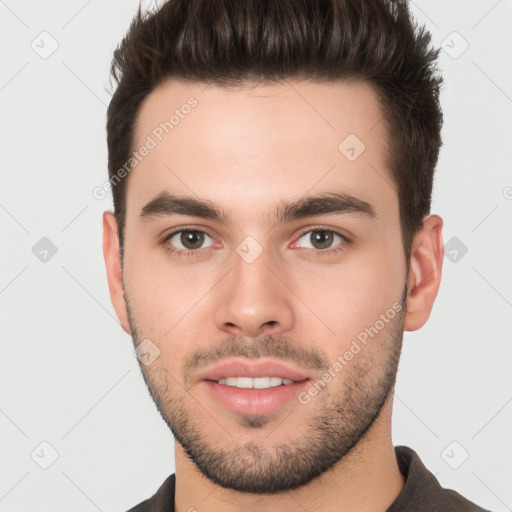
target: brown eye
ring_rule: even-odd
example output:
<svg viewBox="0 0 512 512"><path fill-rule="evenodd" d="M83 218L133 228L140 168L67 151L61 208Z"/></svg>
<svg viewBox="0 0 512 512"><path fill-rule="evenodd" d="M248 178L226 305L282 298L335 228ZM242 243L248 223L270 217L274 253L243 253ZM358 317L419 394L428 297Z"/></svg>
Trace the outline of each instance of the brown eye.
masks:
<svg viewBox="0 0 512 512"><path fill-rule="evenodd" d="M334 237L332 232L324 231L313 231L310 236L310 240L311 240L315 248L320 249L326 249L330 247L333 242Z"/></svg>
<svg viewBox="0 0 512 512"><path fill-rule="evenodd" d="M207 239L211 239L210 246L213 244L213 239L205 232L198 230L180 230L169 235L164 242L174 251L178 252L197 251L204 248L203 245Z"/></svg>
<svg viewBox="0 0 512 512"><path fill-rule="evenodd" d="M204 241L204 233L197 231L181 231L180 241L186 249L199 249Z"/></svg>
<svg viewBox="0 0 512 512"><path fill-rule="evenodd" d="M326 252L337 245L345 245L346 241L345 237L335 231L329 230L318 230L310 230L302 235L299 240L305 239L301 246L303 247ZM338 244L334 243L338 240Z"/></svg>

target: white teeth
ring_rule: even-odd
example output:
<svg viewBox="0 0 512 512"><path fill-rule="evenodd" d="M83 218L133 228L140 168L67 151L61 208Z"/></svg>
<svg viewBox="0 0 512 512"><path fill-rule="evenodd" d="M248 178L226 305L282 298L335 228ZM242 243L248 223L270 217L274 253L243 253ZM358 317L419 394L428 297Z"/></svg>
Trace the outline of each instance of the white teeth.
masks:
<svg viewBox="0 0 512 512"><path fill-rule="evenodd" d="M268 386L278 386L282 384L283 380L283 379L275 377L270 377ZM257 387L256 385L253 387Z"/></svg>
<svg viewBox="0 0 512 512"><path fill-rule="evenodd" d="M276 377L261 377L257 378L243 377L229 377L225 378L219 379L218 383L233 387L248 389L265 389L282 385L288 385L293 383L295 381L288 379L284 379Z"/></svg>

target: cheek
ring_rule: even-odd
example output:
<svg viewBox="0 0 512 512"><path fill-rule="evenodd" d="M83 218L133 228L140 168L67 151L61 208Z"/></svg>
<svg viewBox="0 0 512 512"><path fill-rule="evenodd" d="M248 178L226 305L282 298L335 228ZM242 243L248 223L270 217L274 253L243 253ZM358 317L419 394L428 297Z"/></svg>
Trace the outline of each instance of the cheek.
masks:
<svg viewBox="0 0 512 512"><path fill-rule="evenodd" d="M155 266L139 266L126 283L126 291L130 304L130 308L140 341L148 338L159 348L159 357L147 370L149 379L156 383L162 383L164 378L168 379L168 384L174 387L182 380L182 364L194 348L194 342L206 339L200 326L205 326L204 321L198 321L197 314L201 311L199 299L206 293L201 291L196 280L188 278L183 272L171 271L163 272Z"/></svg>
<svg viewBox="0 0 512 512"><path fill-rule="evenodd" d="M381 247L369 247L363 251L355 252L341 264L334 267L317 268L296 280L297 294L308 308L298 317L301 324L300 330L325 329L327 336L335 340L339 350L343 348L362 331L372 325L396 303L401 301L405 277L396 245L391 251L384 251Z"/></svg>
<svg viewBox="0 0 512 512"><path fill-rule="evenodd" d="M158 340L171 336L188 317L193 316L194 306L208 291L211 286L201 273L196 270L180 265L171 265L160 256L151 258L151 254L145 254L143 250L135 250L128 253L125 263L125 289L131 310L141 335Z"/></svg>

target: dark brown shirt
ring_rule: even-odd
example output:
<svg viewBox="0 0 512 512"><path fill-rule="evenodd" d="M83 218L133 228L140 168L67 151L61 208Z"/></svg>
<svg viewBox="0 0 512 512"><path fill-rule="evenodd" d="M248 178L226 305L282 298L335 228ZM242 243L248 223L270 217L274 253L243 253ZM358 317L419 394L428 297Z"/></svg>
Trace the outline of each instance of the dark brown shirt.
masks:
<svg viewBox="0 0 512 512"><path fill-rule="evenodd" d="M452 511L469 512L489 512L466 499L458 493L452 490L442 488L436 478L424 465L415 451L405 446L397 446L395 451L399 468L405 479L405 485L394 503L388 508L386 512L448 512ZM175 475L171 474L164 482L154 495L127 512L174 512Z"/></svg>

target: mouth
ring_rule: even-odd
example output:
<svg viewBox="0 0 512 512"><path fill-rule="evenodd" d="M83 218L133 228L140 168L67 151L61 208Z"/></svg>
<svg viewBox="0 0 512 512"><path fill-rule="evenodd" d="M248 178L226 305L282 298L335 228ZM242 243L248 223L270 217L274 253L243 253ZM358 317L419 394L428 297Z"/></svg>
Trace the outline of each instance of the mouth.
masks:
<svg viewBox="0 0 512 512"><path fill-rule="evenodd" d="M259 358L255 361L242 358L237 358L224 361L205 371L200 375L200 383L208 394L215 402L236 413L254 415L269 413L295 400L298 404L297 395L313 380L313 376L302 370L282 362L265 358Z"/></svg>

